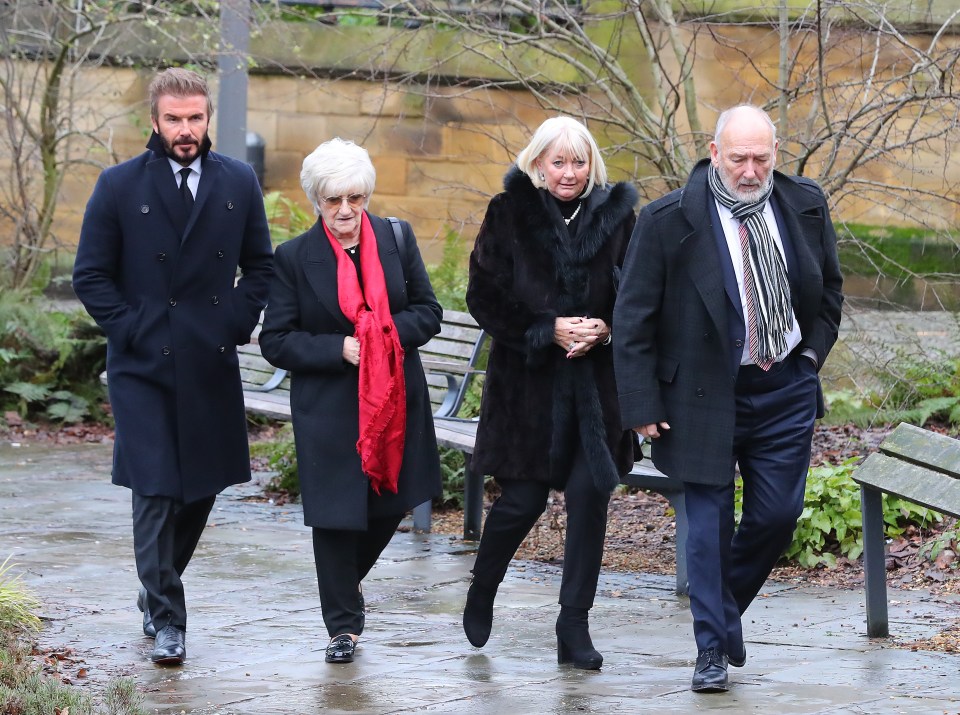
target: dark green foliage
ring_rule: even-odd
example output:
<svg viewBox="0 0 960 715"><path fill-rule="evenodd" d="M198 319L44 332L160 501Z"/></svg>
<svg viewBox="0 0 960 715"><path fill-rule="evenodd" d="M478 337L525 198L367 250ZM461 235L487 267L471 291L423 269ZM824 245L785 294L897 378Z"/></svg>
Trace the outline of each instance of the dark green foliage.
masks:
<svg viewBox="0 0 960 715"><path fill-rule="evenodd" d="M108 419L101 408L105 395L98 378L105 366L106 340L101 331L81 309L65 312L51 309L45 299L26 292L7 291L0 294L0 410L15 411L23 418L48 420L64 423L74 423L89 419L104 421Z"/></svg>
<svg viewBox="0 0 960 715"><path fill-rule="evenodd" d="M839 465L827 465L811 468L807 478L803 510L794 534L793 540L784 557L796 561L804 567L833 566L840 555L853 560L859 558L863 549L863 543L860 488L850 477L860 458L852 458ZM885 530L888 537L900 536L908 525L925 526L942 520L941 514L890 495L883 495L883 507ZM742 510L742 490L738 479L736 495L736 511L738 518Z"/></svg>
<svg viewBox="0 0 960 715"><path fill-rule="evenodd" d="M912 274L927 275L960 274L960 251L957 244L959 238L955 232L937 232L917 227L875 226L850 223L838 226L839 250L843 272L847 275L874 276L880 274L896 280L903 279Z"/></svg>
<svg viewBox="0 0 960 715"><path fill-rule="evenodd" d="M905 357L876 368L873 377L879 386L868 394L859 394L846 390L829 392L826 396L829 408L825 421L831 424L852 423L859 427L907 422L921 427L932 420L953 425L960 425L960 359L922 360L915 357Z"/></svg>
<svg viewBox="0 0 960 715"><path fill-rule="evenodd" d="M300 496L300 490L295 445L292 424L286 423L278 433L275 440L268 442L255 443L251 445L251 455L256 456L263 456L267 457L270 470L276 473L267 486L268 491L288 493L292 499Z"/></svg>
<svg viewBox="0 0 960 715"><path fill-rule="evenodd" d="M427 266L427 270L433 288L438 300L445 309L461 311L467 311L465 298L468 278L467 259L469 248L460 235L449 229L444 239L442 257L439 264Z"/></svg>
<svg viewBox="0 0 960 715"><path fill-rule="evenodd" d="M465 463L463 453L458 450L451 449L439 447L442 482L442 492L435 505L439 507L455 509L464 509L464 477Z"/></svg>

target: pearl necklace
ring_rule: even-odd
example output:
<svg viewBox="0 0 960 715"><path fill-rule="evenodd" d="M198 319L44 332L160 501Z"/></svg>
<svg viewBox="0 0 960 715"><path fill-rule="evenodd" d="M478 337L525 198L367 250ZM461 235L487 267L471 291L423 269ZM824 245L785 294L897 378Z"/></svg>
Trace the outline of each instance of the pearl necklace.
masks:
<svg viewBox="0 0 960 715"><path fill-rule="evenodd" d="M569 218L564 218L563 220L568 227L572 221L576 218L582 206L582 201L578 203L577 208Z"/></svg>

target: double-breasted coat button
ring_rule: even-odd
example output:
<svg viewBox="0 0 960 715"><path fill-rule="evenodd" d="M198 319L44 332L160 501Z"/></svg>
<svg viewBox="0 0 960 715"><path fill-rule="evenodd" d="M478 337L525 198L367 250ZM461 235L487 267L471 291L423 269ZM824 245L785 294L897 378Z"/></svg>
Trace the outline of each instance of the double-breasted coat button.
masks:
<svg viewBox="0 0 960 715"><path fill-rule="evenodd" d="M161 252L162 253L158 253L156 257L159 262L163 262L166 258L165 253Z"/></svg>
<svg viewBox="0 0 960 715"><path fill-rule="evenodd" d="M710 341L711 339L711 334L708 332L703 334L703 339L706 341Z"/></svg>
<svg viewBox="0 0 960 715"><path fill-rule="evenodd" d="M169 304L171 307L175 307L177 304L177 303L176 299L172 298L170 299L169 300Z"/></svg>
<svg viewBox="0 0 960 715"><path fill-rule="evenodd" d="M143 214L148 214L150 210L150 209L148 205L145 204L140 206L140 212Z"/></svg>
<svg viewBox="0 0 960 715"><path fill-rule="evenodd" d="M170 354L171 353L171 349L167 346L163 346L162 350L162 354L166 356Z"/></svg>
<svg viewBox="0 0 960 715"><path fill-rule="evenodd" d="M224 253L222 250L218 250L220 251L217 251L217 258L223 259L222 258L224 257Z"/></svg>
<svg viewBox="0 0 960 715"><path fill-rule="evenodd" d="M226 207L228 210L232 210L234 207L234 203L231 201L227 201L226 206Z"/></svg>
<svg viewBox="0 0 960 715"><path fill-rule="evenodd" d="M701 388L697 388L696 393L695 393L697 397L703 397L705 393L705 391Z"/></svg>
<svg viewBox="0 0 960 715"><path fill-rule="evenodd" d="M211 301L213 305L217 305L219 304L219 300L218 296L212 296Z"/></svg>
<svg viewBox="0 0 960 715"><path fill-rule="evenodd" d="M734 344L736 348L742 348L744 343L744 341L740 339L737 339Z"/></svg>
<svg viewBox="0 0 960 715"><path fill-rule="evenodd" d="M225 346L221 345L219 346L218 347L218 352L221 353L225 353L226 349Z"/></svg>

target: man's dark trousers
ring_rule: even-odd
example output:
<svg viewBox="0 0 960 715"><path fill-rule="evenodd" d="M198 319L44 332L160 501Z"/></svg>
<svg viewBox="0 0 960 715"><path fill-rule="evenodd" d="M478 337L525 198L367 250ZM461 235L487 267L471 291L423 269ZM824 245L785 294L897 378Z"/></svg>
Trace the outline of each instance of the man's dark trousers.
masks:
<svg viewBox="0 0 960 715"><path fill-rule="evenodd" d="M736 385L736 424L729 481L723 485L685 484L685 500L689 523L687 551L691 605L697 649L718 648L737 657L744 651L740 615L744 612L791 541L796 522L801 514L817 403L818 378L813 361L796 351L766 372L753 365L740 367ZM743 512L738 529L734 529L734 468L738 462L743 480Z"/></svg>
<svg viewBox="0 0 960 715"><path fill-rule="evenodd" d="M147 602L156 631L169 624L185 631L187 617L184 592L181 577L191 558L204 530L210 512L215 502L215 496L187 503L167 497L140 495L134 492L132 501L134 546L138 576L147 593Z"/></svg>

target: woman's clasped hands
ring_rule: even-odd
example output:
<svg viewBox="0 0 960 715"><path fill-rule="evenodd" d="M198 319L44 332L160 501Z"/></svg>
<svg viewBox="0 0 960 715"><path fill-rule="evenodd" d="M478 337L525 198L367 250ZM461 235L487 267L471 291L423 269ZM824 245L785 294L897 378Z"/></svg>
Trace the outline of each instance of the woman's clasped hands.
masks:
<svg viewBox="0 0 960 715"><path fill-rule="evenodd" d="M609 326L602 319L586 317L557 317L555 321L554 334L554 342L567 352L567 359L581 357L599 344L603 344L610 335L611 331Z"/></svg>

